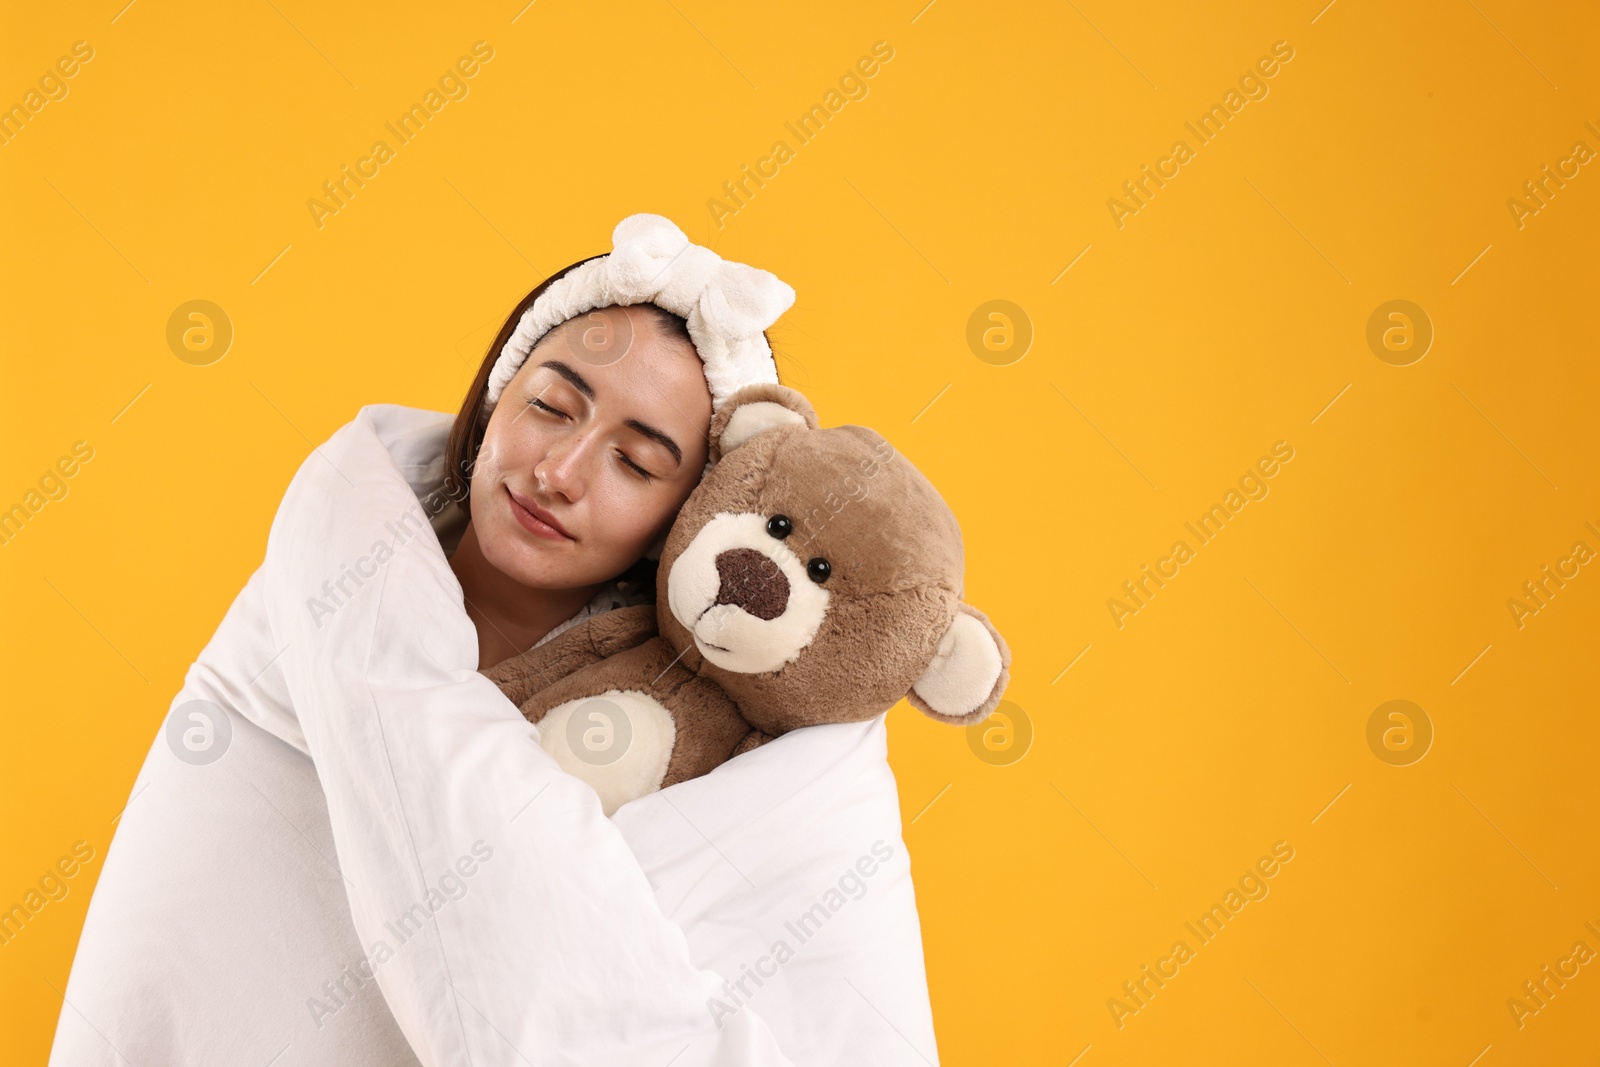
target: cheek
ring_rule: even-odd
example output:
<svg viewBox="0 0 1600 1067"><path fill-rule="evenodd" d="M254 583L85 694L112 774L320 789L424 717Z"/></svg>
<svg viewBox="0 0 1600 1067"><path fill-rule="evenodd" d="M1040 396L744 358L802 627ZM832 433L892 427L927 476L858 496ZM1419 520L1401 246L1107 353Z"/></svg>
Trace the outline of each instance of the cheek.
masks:
<svg viewBox="0 0 1600 1067"><path fill-rule="evenodd" d="M531 446L529 442L488 435L478 450L471 473L470 494L472 512L481 535L500 528L509 530L516 525L507 503L505 487L508 483L522 491L531 483L531 470L536 460L531 459Z"/></svg>
<svg viewBox="0 0 1600 1067"><path fill-rule="evenodd" d="M497 492L500 483L506 481L510 472L530 472L545 454L546 444L540 437L537 426L532 420L523 418L511 421L505 425L491 424L478 453L473 472L475 486L481 473L485 482L494 484L486 487Z"/></svg>
<svg viewBox="0 0 1600 1067"><path fill-rule="evenodd" d="M592 538L618 548L647 547L647 542L663 518L661 510L662 504L654 494L629 483L627 474L610 473L591 483L587 505Z"/></svg>
<svg viewBox="0 0 1600 1067"><path fill-rule="evenodd" d="M471 475L471 498L475 505L488 499L499 492L504 472L503 457L490 441L485 440L474 459Z"/></svg>

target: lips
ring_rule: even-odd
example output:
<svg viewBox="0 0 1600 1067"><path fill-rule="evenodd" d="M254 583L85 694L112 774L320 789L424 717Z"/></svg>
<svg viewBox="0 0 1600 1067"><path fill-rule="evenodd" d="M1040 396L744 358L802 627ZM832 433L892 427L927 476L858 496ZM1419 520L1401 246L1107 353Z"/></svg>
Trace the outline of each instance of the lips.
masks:
<svg viewBox="0 0 1600 1067"><path fill-rule="evenodd" d="M517 493L507 486L507 491L510 498L512 510L519 523L534 534L553 540L576 540L572 536L547 509L541 507L532 499Z"/></svg>

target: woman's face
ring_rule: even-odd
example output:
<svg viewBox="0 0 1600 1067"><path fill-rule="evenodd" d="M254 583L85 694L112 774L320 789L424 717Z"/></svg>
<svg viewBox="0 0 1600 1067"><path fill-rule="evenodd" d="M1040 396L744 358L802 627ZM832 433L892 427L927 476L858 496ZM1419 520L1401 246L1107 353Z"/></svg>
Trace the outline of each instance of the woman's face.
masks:
<svg viewBox="0 0 1600 1067"><path fill-rule="evenodd" d="M663 333L655 314L632 307L609 307L561 323L541 339L495 405L470 479L471 519L484 557L507 577L530 588L574 588L606 582L621 574L667 533L681 506L698 483L708 456L711 399L700 358L688 339Z"/></svg>

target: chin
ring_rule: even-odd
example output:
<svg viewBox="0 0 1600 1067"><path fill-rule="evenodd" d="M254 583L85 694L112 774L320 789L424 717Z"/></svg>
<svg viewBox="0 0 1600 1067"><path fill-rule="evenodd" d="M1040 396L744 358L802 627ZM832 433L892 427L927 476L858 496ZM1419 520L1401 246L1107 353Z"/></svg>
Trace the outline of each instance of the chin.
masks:
<svg viewBox="0 0 1600 1067"><path fill-rule="evenodd" d="M553 550L564 546L532 537L512 518L508 517L496 525L490 537L480 536L480 550L487 561L498 571L521 584L533 586L545 586L552 573L571 569L570 561L557 561Z"/></svg>
<svg viewBox="0 0 1600 1067"><path fill-rule="evenodd" d="M513 581L530 588L545 589L568 589L597 584L625 569L625 563L610 569L594 560L586 545L573 542L554 542L532 537L512 518L507 528L500 530L494 541L479 544L484 556L493 567Z"/></svg>

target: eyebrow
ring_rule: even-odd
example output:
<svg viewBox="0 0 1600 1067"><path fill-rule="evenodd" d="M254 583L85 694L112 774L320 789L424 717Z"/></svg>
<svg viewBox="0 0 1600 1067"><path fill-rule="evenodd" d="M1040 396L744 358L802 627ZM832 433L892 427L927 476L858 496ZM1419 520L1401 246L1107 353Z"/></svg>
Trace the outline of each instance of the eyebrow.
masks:
<svg viewBox="0 0 1600 1067"><path fill-rule="evenodd" d="M540 367L549 368L555 371L568 381L583 394L586 398L593 399L595 395L593 388L579 373L565 363L557 360L546 360L540 364Z"/></svg>
<svg viewBox="0 0 1600 1067"><path fill-rule="evenodd" d="M682 465L682 450L672 437L661 430L639 420L629 418L624 424L634 431L663 445L672 455L676 464ZM565 379L585 397L592 400L595 396L594 390L584 377L567 364L558 360L546 360L538 366L553 370Z"/></svg>
<svg viewBox="0 0 1600 1067"><path fill-rule="evenodd" d="M668 435L662 431L650 425L634 419L627 419L624 424L642 435L657 441L662 445L672 454L675 464L681 466L682 460L682 452L677 443Z"/></svg>

